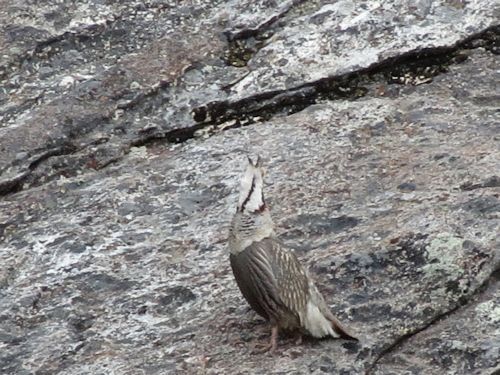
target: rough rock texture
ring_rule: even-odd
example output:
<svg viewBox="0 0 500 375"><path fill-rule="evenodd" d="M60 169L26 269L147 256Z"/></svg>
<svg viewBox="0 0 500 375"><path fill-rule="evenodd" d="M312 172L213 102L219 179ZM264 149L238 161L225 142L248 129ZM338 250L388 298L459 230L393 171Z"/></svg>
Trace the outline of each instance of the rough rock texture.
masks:
<svg viewBox="0 0 500 375"><path fill-rule="evenodd" d="M500 201L499 28L500 6L494 1L375 2L245 2L81 1L0 1L0 370L1 374L164 374L168 373L259 374L337 373L342 374L493 374L500 372ZM280 236L307 263L332 309L361 339L358 344L337 340L308 340L296 347L293 337L280 336L280 352L276 356L250 354L253 339L267 340L271 329L246 306L231 275L226 244L228 224L236 203L238 181L248 153L259 153L267 163L266 194Z"/></svg>

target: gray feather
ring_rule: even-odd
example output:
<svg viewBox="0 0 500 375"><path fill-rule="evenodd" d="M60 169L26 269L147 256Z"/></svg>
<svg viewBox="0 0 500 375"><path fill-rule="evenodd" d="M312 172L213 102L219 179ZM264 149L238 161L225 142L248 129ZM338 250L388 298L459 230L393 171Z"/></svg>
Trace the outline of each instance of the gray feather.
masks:
<svg viewBox="0 0 500 375"><path fill-rule="evenodd" d="M305 309L309 293L307 276L305 272L294 253L286 251L280 242L273 238L268 238L253 243L238 254L230 256L231 264L237 283L244 297L255 311L265 318L275 322L285 328L297 328L300 324L299 314Z"/></svg>
<svg viewBox="0 0 500 375"><path fill-rule="evenodd" d="M264 201L263 188L263 173L261 160L259 158L255 164L250 160L241 182L239 206L233 218L229 234L229 245L231 266L238 285L244 297L255 311L270 322L276 328L295 329L299 328L315 337L333 336L355 339L331 313L322 296L293 252L287 250L275 235L269 210Z"/></svg>

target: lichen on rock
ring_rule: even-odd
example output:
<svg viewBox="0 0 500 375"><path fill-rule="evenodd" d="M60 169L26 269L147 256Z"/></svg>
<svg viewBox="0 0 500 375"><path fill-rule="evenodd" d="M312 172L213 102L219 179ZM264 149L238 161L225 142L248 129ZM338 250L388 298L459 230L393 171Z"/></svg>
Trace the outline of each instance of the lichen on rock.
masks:
<svg viewBox="0 0 500 375"><path fill-rule="evenodd" d="M406 1L317 2L219 1L196 0L190 3L69 1L29 2L18 0L0 6L0 76L3 83L0 94L0 374L193 373L216 374L295 373L396 374L405 373L474 374L493 373L499 369L499 261L498 42L498 3L436 1L418 8ZM268 340L269 326L248 308L230 273L226 234L237 200L239 178L248 154L259 154L266 164L266 198L280 237L307 266L334 313L362 339L356 344L338 340L305 340L301 346L283 333L276 356L250 354L254 340Z"/></svg>

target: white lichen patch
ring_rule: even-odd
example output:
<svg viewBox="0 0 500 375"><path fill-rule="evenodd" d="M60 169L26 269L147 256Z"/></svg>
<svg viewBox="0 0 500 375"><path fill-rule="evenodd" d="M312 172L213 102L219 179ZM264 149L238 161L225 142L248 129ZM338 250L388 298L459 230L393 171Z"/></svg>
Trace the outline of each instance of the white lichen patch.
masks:
<svg viewBox="0 0 500 375"><path fill-rule="evenodd" d="M489 322L495 327L494 331L494 335L500 336L500 306L497 301L489 300L481 303L476 306L475 310L477 314L477 318L479 321L486 320Z"/></svg>
<svg viewBox="0 0 500 375"><path fill-rule="evenodd" d="M144 146L140 146L142 147L131 147L128 153L129 158L144 159L148 158L148 152L146 147Z"/></svg>
<svg viewBox="0 0 500 375"><path fill-rule="evenodd" d="M461 275L464 271L459 265L458 261L463 257L463 251L462 247L463 239L455 236L449 233L441 233L434 238L426 248L426 253L429 263L423 266L422 268L429 276L437 272L443 272L448 275Z"/></svg>

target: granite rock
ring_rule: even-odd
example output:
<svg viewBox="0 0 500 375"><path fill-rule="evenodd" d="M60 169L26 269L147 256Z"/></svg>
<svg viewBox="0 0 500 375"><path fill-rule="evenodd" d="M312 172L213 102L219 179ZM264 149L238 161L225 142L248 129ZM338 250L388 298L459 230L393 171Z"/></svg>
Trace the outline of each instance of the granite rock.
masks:
<svg viewBox="0 0 500 375"><path fill-rule="evenodd" d="M105 2L92 0L31 2L18 0L0 3L0 80L0 372L7 374L135 374L139 373L268 374L330 373L349 374L491 374L498 372L500 233L498 72L499 8L496 2L423 1L357 2L247 1L174 3L162 1ZM280 237L308 267L335 314L360 337L360 342L307 339L298 347L293 336L281 335L276 356L251 354L252 341L269 339L270 327L245 304L231 273L226 242L229 222L237 201L239 179L248 154L260 154L266 163L266 196Z"/></svg>

